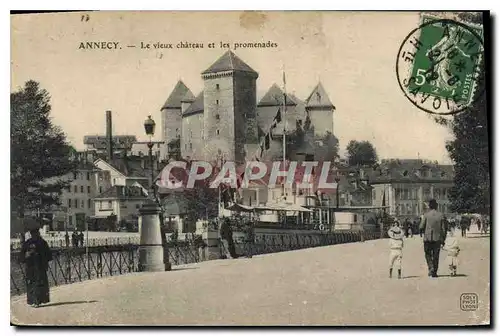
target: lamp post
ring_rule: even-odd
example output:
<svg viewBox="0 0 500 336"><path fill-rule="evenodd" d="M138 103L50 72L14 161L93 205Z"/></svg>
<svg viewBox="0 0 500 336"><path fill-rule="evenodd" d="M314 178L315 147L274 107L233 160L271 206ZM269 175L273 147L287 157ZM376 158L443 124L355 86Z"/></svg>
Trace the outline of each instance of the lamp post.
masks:
<svg viewBox="0 0 500 336"><path fill-rule="evenodd" d="M162 230L160 217L161 209L157 200L156 191L154 184L154 169L152 149L155 143L163 143L161 142L153 142L152 138L154 134L156 124L150 115L144 123L145 132L150 138L147 144L149 151L150 170L148 198L139 210L140 218L140 228L139 271L144 272L156 272L170 270L171 266L168 260L168 251L166 254L164 248Z"/></svg>

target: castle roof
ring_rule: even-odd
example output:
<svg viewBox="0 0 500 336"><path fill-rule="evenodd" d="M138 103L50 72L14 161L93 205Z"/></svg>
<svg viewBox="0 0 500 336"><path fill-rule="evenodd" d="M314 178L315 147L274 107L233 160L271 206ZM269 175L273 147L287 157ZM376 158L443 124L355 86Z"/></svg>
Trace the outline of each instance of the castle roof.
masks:
<svg viewBox="0 0 500 336"><path fill-rule="evenodd" d="M193 103L189 106L183 114L183 117L199 113L202 113L204 110L204 92L202 91L196 98Z"/></svg>
<svg viewBox="0 0 500 336"><path fill-rule="evenodd" d="M324 88L321 83L318 83L309 96L306 100L306 107L312 108L317 107L327 108L331 108L335 109L335 107L330 100Z"/></svg>
<svg viewBox="0 0 500 336"><path fill-rule="evenodd" d="M227 71L239 71L248 72L252 73L257 74L253 69L238 57L230 50L225 53L214 63L206 70L201 73L206 74Z"/></svg>
<svg viewBox="0 0 500 336"><path fill-rule="evenodd" d="M283 104L284 93L281 89L277 84L273 84L264 96L259 102L258 105L259 107L264 106L282 106ZM297 104L296 102L290 94L286 94L286 106L296 106Z"/></svg>
<svg viewBox="0 0 500 336"><path fill-rule="evenodd" d="M181 103L184 102L193 102L196 98L193 93L189 90L181 99Z"/></svg>
<svg viewBox="0 0 500 336"><path fill-rule="evenodd" d="M181 102L184 97L189 94L193 96L192 92L187 87L181 80L179 80L171 93L162 107L161 110L168 108L181 108Z"/></svg>

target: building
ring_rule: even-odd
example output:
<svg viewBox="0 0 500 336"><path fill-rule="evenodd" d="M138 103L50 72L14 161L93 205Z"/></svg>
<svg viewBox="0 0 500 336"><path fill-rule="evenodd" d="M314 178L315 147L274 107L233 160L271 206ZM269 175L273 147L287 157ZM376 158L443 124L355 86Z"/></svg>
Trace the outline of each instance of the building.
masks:
<svg viewBox="0 0 500 336"><path fill-rule="evenodd" d="M436 162L426 161L417 159L407 160L391 159L393 160L382 160L380 166L370 172L369 182L372 187L372 201L374 206L380 206L384 205L389 206L388 210L389 214L402 218L406 218L413 219L423 214L425 209L423 204L434 198L438 203L438 211L442 212L447 216L451 216L450 202L448 198L450 190L453 184L454 171L452 165L441 165Z"/></svg>
<svg viewBox="0 0 500 336"><path fill-rule="evenodd" d="M60 206L54 209L54 225L53 229L62 230L73 230L77 229L84 230L86 221L94 215L93 199L105 188L104 182L107 174L96 167L92 163L95 157L93 152L84 151L75 153L77 157L78 163L76 171L61 178L69 182L68 188L64 189L60 197Z"/></svg>
<svg viewBox="0 0 500 336"><path fill-rule="evenodd" d="M137 226L139 213L138 211L147 198L147 195L142 187L138 186L131 186L115 185L97 196L94 200L94 204L95 219L106 219L112 216L116 216L116 224L120 225L123 221L132 223L132 226Z"/></svg>
<svg viewBox="0 0 500 336"><path fill-rule="evenodd" d="M201 74L205 89L196 95L181 81L178 82L161 108L162 140L166 143L162 146L161 159L168 157L170 151L180 150L181 157L213 161L218 157L227 160L243 162L247 159L253 159L259 151L260 138L268 132L278 111L286 104L286 113L273 132L276 136L266 154L267 158L282 156L282 143L279 138L284 128L291 129L299 122L303 123L308 115L317 136L323 136L328 132L333 134L333 113L335 109L321 83L317 84L305 101L300 100L292 94L287 94L286 98L278 85L272 85L258 103L256 96L258 73L231 51L227 51ZM178 146L172 145L178 142Z"/></svg>

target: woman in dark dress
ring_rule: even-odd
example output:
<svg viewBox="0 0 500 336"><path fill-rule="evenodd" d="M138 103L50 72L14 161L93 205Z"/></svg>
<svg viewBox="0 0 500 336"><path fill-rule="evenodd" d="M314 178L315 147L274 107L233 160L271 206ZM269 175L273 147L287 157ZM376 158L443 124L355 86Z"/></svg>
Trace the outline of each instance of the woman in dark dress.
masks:
<svg viewBox="0 0 500 336"><path fill-rule="evenodd" d="M25 265L27 296L27 303L36 308L40 306L41 304L50 302L49 291L49 286L47 272L49 263L52 259L52 253L46 241L41 237L38 229L30 230L31 238L25 241L22 247L21 254L21 260Z"/></svg>

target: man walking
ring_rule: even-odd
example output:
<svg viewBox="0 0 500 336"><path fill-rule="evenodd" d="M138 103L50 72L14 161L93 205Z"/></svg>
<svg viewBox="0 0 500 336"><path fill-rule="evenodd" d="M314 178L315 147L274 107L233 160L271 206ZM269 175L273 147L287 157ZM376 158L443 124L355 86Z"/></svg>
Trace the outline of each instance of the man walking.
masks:
<svg viewBox="0 0 500 336"><path fill-rule="evenodd" d="M420 226L421 233L423 231L424 250L429 272L428 275L431 277L437 277L437 273L439 264L439 255L441 246L444 245L447 230L446 226L446 222L443 214L437 211L438 204L434 198L429 201L429 206L430 210L424 214Z"/></svg>
<svg viewBox="0 0 500 336"><path fill-rule="evenodd" d="M464 215L462 215L460 220L461 234L462 237L466 237L467 227L468 229L469 223L469 218Z"/></svg>

